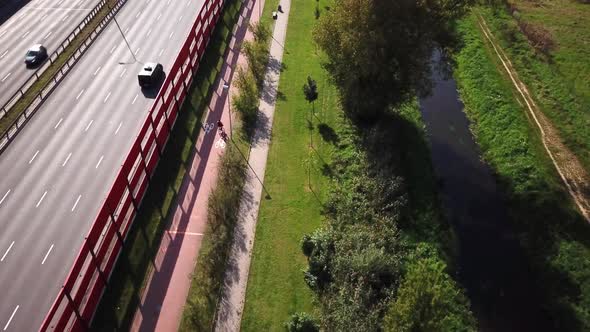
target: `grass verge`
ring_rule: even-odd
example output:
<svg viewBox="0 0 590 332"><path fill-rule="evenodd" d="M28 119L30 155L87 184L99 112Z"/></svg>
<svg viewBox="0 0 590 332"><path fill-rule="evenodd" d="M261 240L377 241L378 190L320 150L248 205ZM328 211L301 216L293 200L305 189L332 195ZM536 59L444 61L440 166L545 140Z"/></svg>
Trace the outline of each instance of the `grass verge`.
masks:
<svg viewBox="0 0 590 332"><path fill-rule="evenodd" d="M590 228L576 210L549 158L544 151L539 136L527 118L526 111L517 102L510 80L502 74L501 66L479 30L475 16L471 14L460 23L459 29L465 45L456 57L458 66L455 74L467 114L472 121L473 131L482 149L484 157L496 172L496 176L507 199L510 217L517 231L517 236L525 249L536 279L531 281L544 294L539 294L544 308L552 318L557 330L577 331L590 329Z"/></svg>
<svg viewBox="0 0 590 332"><path fill-rule="evenodd" d="M590 44L588 40L590 33L590 6L575 1L565 0L533 2L521 0L510 0L512 8L516 11L512 17L503 6L496 8L478 8L502 47L507 53L520 77L528 87L540 108L558 129L564 142L578 157L586 169L590 172L590 98L590 85L587 80L590 75ZM546 56L540 54L533 49L524 34L520 32L515 16L521 21L547 30L549 38L557 45Z"/></svg>
<svg viewBox="0 0 590 332"><path fill-rule="evenodd" d="M169 141L127 239L126 245L123 249L111 278L111 284L104 294L93 322L93 328L97 330L128 330L140 299L141 291L152 265L151 263L157 252L167 219L173 211L173 206L191 158L191 153L201 128L201 118L211 96L211 85L219 74L222 64L220 60L228 46L231 30L239 15L240 1L230 0L226 4L191 88L187 99L180 113Z"/></svg>
<svg viewBox="0 0 590 332"><path fill-rule="evenodd" d="M300 311L313 312L312 294L303 279L302 271L307 265L305 256L300 251L300 241L304 234L309 233L320 226L322 222L321 208L327 192L327 177L321 173L331 161L331 154L337 141L336 129L339 125L336 91L328 82L326 74L320 64L320 58L311 39L311 30L315 22L314 9L301 0L291 1L291 12L288 25L283 64L273 125L273 136L269 152L264 184L272 195L272 200L265 200L261 203L256 232L242 324L242 331L280 331L291 314ZM319 97L314 106L316 113L311 123L310 118L312 107L305 99L302 88L308 75L318 82ZM262 22L270 25L272 11L278 6L278 0L266 0ZM307 167L302 161L312 158L311 189L308 183ZM314 150L309 148L311 127Z"/></svg>
<svg viewBox="0 0 590 332"><path fill-rule="evenodd" d="M61 68L87 39L105 17L110 11L109 7L114 7L118 0L109 0L101 10L97 14L82 30L70 43L51 65L40 75L38 79L17 102L0 120L0 136L3 136L10 128L13 123L31 104L37 97L40 92L47 87Z"/></svg>

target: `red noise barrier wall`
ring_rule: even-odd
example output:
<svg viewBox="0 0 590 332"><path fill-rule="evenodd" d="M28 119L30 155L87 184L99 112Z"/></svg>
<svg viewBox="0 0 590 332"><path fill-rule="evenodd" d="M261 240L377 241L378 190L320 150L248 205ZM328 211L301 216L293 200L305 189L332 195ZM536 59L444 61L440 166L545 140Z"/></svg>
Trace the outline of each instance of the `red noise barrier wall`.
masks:
<svg viewBox="0 0 590 332"><path fill-rule="evenodd" d="M88 329L102 293L108 285L108 280L138 209L174 124L215 25L219 17L224 0L206 0L190 32L166 78L153 105L122 166L100 210L58 295L46 317L39 331L80 331Z"/></svg>

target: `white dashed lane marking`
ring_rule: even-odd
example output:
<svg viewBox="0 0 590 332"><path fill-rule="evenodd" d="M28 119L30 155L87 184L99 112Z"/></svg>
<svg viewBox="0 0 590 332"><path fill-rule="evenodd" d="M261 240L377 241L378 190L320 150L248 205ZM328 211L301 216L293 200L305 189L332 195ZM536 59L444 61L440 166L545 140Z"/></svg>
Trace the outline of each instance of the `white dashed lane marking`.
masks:
<svg viewBox="0 0 590 332"><path fill-rule="evenodd" d="M106 103L108 100L111 94L111 92L109 92L105 98L103 102L104 103Z"/></svg>
<svg viewBox="0 0 590 332"><path fill-rule="evenodd" d="M1 54L3 55L0 55L0 59L2 59L8 52L8 50L6 50L6 51Z"/></svg>
<svg viewBox="0 0 590 332"><path fill-rule="evenodd" d="M11 189L9 189L0 200L0 205L1 205L10 193L11 191Z"/></svg>
<svg viewBox="0 0 590 332"><path fill-rule="evenodd" d="M68 155L62 164L62 167L66 167L65 166L68 162L72 154L73 153L69 153Z"/></svg>
<svg viewBox="0 0 590 332"><path fill-rule="evenodd" d="M11 76L11 73L9 73L0 81L3 82Z"/></svg>
<svg viewBox="0 0 590 332"><path fill-rule="evenodd" d="M102 155L97 163L95 167L97 169L103 160L104 156L105 155Z"/></svg>
<svg viewBox="0 0 590 332"><path fill-rule="evenodd" d="M101 67L100 65L95 71L93 75L96 76L99 71L100 71Z"/></svg>
<svg viewBox="0 0 590 332"><path fill-rule="evenodd" d="M63 120L63 118L60 118L60 119L56 125L55 125L54 129L57 129Z"/></svg>
<svg viewBox="0 0 590 332"><path fill-rule="evenodd" d="M1 259L0 260L1 263L6 257L9 252L13 246L15 242L16 241L12 241L11 245L9 247L5 252Z"/></svg>
<svg viewBox="0 0 590 332"><path fill-rule="evenodd" d="M85 129L85 132L88 131L88 130L91 126L93 122L93 120L91 120L88 124Z"/></svg>
<svg viewBox="0 0 590 332"><path fill-rule="evenodd" d="M38 154L39 152L39 150L38 149L30 160L29 163L30 165L34 160Z"/></svg>
<svg viewBox="0 0 590 332"><path fill-rule="evenodd" d="M81 195L79 195L74 204L71 210L73 212L76 208L81 198Z"/></svg>
<svg viewBox="0 0 590 332"><path fill-rule="evenodd" d="M8 328L11 322L14 317L14 316L19 308L19 305L17 305L14 310L12 314L9 319L4 328L4 330L5 332Z"/></svg>
<svg viewBox="0 0 590 332"><path fill-rule="evenodd" d="M76 98L76 100L80 100L79 99L83 93L84 93L85 89L82 89L79 93Z"/></svg>
<svg viewBox="0 0 590 332"><path fill-rule="evenodd" d="M40 203L41 204L47 193L47 192L46 190L36 205L36 207L39 207Z"/></svg>
<svg viewBox="0 0 590 332"><path fill-rule="evenodd" d="M48 257L54 246L54 245L53 243L47 252L41 264L43 265Z"/></svg>

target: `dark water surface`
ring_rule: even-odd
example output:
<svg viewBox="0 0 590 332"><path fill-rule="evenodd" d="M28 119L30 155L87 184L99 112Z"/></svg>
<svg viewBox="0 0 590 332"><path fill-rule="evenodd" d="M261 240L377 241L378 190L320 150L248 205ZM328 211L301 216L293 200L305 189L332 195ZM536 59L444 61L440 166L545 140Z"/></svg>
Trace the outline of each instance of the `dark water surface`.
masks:
<svg viewBox="0 0 590 332"><path fill-rule="evenodd" d="M490 169L481 159L481 152L469 129L469 122L463 111L463 105L459 99L455 81L443 79L441 74L435 71L433 78L435 82L432 95L420 100L420 108L427 130L435 172L442 183L441 188L443 203L452 226L458 238L458 263L459 280L467 290L467 294L471 301L473 310L478 320L481 331L552 331L549 317L540 307L524 253L515 237L508 219L506 208Z"/></svg>

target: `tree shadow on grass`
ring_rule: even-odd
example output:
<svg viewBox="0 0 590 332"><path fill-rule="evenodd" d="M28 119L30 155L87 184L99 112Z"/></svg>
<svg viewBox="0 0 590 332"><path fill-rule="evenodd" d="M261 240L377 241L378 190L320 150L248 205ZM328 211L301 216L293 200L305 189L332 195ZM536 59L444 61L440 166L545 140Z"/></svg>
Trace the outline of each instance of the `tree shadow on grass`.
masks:
<svg viewBox="0 0 590 332"><path fill-rule="evenodd" d="M320 123L317 127L319 132L322 137L323 140L330 143L337 145L339 142L339 137L332 127L324 123Z"/></svg>

